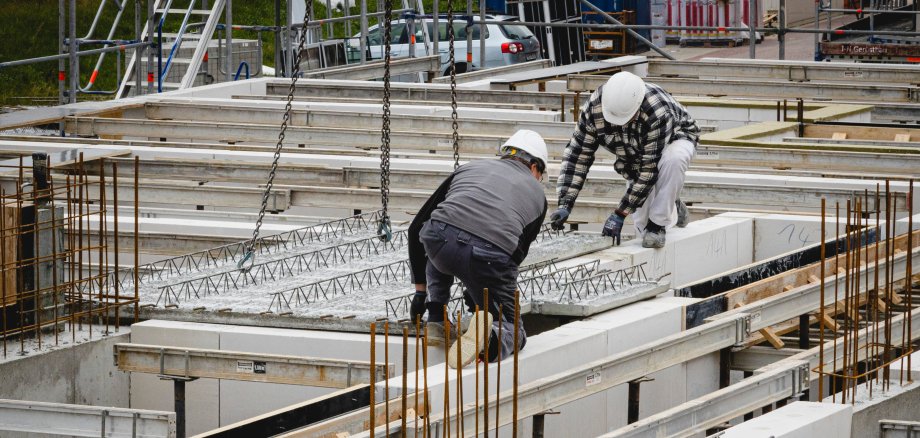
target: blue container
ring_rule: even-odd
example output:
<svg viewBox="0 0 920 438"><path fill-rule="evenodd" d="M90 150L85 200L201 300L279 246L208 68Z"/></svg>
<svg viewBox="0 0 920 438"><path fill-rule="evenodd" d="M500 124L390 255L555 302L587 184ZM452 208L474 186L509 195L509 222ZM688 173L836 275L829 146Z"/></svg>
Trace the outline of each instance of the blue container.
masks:
<svg viewBox="0 0 920 438"><path fill-rule="evenodd" d="M507 5L505 0L486 0L486 10L488 13L503 14L507 14Z"/></svg>

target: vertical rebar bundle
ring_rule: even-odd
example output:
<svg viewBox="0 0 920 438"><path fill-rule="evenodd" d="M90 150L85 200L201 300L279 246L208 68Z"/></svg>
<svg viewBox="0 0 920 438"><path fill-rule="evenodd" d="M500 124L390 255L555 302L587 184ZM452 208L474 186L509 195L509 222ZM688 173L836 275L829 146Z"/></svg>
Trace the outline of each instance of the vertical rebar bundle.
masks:
<svg viewBox="0 0 920 438"><path fill-rule="evenodd" d="M75 163L68 165L66 173L56 181L51 172L52 164L46 155L37 153L28 164L21 158L17 166L7 166L1 170L15 178L5 180L0 192L0 299L2 325L3 355L9 353L8 342L15 337L19 340L19 354L27 354L27 342L40 351L46 336L52 336L56 346L63 331L71 330L71 342L77 342L77 332L85 329L91 339L94 324L102 324L107 335L111 324L118 330L124 306L134 309L138 301L137 288L120 285L117 280L119 241L121 237L118 216L118 171L116 163L99 159L99 176L88 175L81 155ZM110 171L110 181L106 181L106 168ZM138 259L135 254L134 261L136 272ZM135 238L134 250L137 255L137 242Z"/></svg>

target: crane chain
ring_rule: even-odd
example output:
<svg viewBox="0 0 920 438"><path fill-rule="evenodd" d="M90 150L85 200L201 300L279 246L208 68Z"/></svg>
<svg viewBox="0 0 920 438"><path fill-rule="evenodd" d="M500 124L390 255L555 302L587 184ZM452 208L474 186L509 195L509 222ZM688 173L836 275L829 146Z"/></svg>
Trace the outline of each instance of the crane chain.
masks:
<svg viewBox="0 0 920 438"><path fill-rule="evenodd" d="M252 237L245 247L244 255L237 264L237 268L243 272L248 272L255 263L255 248L264 218L281 154L286 133L291 117L292 107L296 86L300 73L301 56L305 47L309 21L313 8L313 1L307 1L302 30L297 49L294 54L292 77L283 118L268 179L262 199L261 206Z"/></svg>
<svg viewBox="0 0 920 438"><path fill-rule="evenodd" d="M454 164L454 170L460 166L458 123L456 80L456 70L454 46L455 46L453 0L448 0L448 28L449 50L450 81L451 93L451 99L452 137L452 141Z"/></svg>
<svg viewBox="0 0 920 438"><path fill-rule="evenodd" d="M380 153L381 153L380 163L381 177L380 188L382 209L380 218L378 223L377 236L381 241L388 242L392 239L392 231L390 218L388 214L388 210L390 175L390 84L391 40L392 26L391 22L392 12L392 0L385 0L384 29L384 46L383 106Z"/></svg>

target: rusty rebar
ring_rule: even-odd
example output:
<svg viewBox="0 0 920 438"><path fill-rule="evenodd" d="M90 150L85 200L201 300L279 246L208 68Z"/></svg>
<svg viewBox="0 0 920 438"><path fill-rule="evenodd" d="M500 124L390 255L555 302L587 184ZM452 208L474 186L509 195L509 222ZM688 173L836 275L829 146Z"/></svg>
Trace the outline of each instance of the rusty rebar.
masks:
<svg viewBox="0 0 920 438"><path fill-rule="evenodd" d="M113 251L114 265L113 271L116 276L114 283L115 301L115 331L118 332L120 327L120 292L119 288L120 282L117 277L120 268L119 261L119 240L118 211L118 187L117 164L114 160L112 166L113 203L113 215L114 247Z"/></svg>
<svg viewBox="0 0 920 438"><path fill-rule="evenodd" d="M406 438L408 409L407 404L408 391L407 387L408 371L408 327L403 325L402 362L402 389L401 412L401 437ZM388 417L386 421L390 421Z"/></svg>
<svg viewBox="0 0 920 438"><path fill-rule="evenodd" d="M423 436L426 438L430 438L430 413L431 407L429 399L428 376L428 345L427 341L428 335L428 326L427 322L424 329L425 335L422 340L423 381L424 389L424 405L425 411Z"/></svg>
<svg viewBox="0 0 920 438"><path fill-rule="evenodd" d="M386 366L384 385L385 387L385 411L384 424L388 424L390 420L389 409L389 400L390 396L389 389L389 381L390 377L389 372L389 363L390 365L389 356L389 321L384 321L384 362ZM389 438L389 428L386 427L385 436Z"/></svg>
<svg viewBox="0 0 920 438"><path fill-rule="evenodd" d="M415 438L418 438L419 433L419 429L418 425L419 421L419 370L420 342L420 326L421 316L417 316L415 323L415 367L414 408L415 413L414 418L414 434Z"/></svg>
<svg viewBox="0 0 920 438"><path fill-rule="evenodd" d="M826 249L826 200L823 196L821 199L821 233L820 256L820 298L819 313L818 317L819 321L819 366L818 393L818 402L822 401L824 394L824 364L825 312L826 307L825 298L825 279ZM515 396L517 389L517 385L515 385ZM517 336L514 341L517 342ZM514 360L517 361L517 355Z"/></svg>
<svg viewBox="0 0 920 438"><path fill-rule="evenodd" d="M514 324L513 345L513 378L512 410L513 414L512 431L512 438L517 438L518 432L518 397L519 375L519 354L520 310L520 291L516 289L515 294Z"/></svg>
<svg viewBox="0 0 920 438"><path fill-rule="evenodd" d="M462 370L463 366L462 361L462 344L460 341L461 335L460 331L461 325L462 311L458 309L456 319L457 338L455 342L457 349L457 364L456 368L457 376L456 386L457 384L456 399L457 423L457 437L461 438L465 436L465 428L464 428L461 414L463 405L463 387Z"/></svg>
<svg viewBox="0 0 920 438"><path fill-rule="evenodd" d="M486 436L488 435L489 427L489 344L491 336L490 328L488 325L488 318L484 317L482 320L484 343L483 366L484 375L483 378L483 395L484 399L483 406L483 431ZM483 301L486 314L490 313L491 308L489 300L489 293L488 288L483 288Z"/></svg>
<svg viewBox="0 0 920 438"><path fill-rule="evenodd" d="M373 438L375 435L376 405L375 401L376 375L376 362L375 358L376 352L375 344L376 324L372 322L370 325L370 383L369 404L370 408L369 421L369 429L370 437ZM388 370L388 364L385 364L385 369Z"/></svg>
<svg viewBox="0 0 920 438"><path fill-rule="evenodd" d="M450 391L449 372L449 360L448 353L450 342L450 327L449 314L446 303L443 307L444 323L444 389L443 412L445 436L450 438L451 434L450 425L450 401L449 396Z"/></svg>
<svg viewBox="0 0 920 438"><path fill-rule="evenodd" d="M134 241L134 269L133 274L134 296L134 321L136 324L139 320L139 270L140 266L139 251L139 206L140 202L139 197L139 157L135 155L134 160L134 233L133 239Z"/></svg>
<svg viewBox="0 0 920 438"><path fill-rule="evenodd" d="M495 438L499 438L499 429L498 425L500 422L500 414L499 405L501 386L500 387L501 378L502 348L502 334L503 306L500 302L498 306L498 328L497 337L498 343L497 348L498 352L496 366L496 404L495 421L496 425L495 434ZM487 350L486 355L490 354Z"/></svg>
<svg viewBox="0 0 920 438"><path fill-rule="evenodd" d="M479 362L478 357L474 359L475 369L475 436L479 437L479 415L480 405L479 401L480 397L479 390L480 385L479 382L480 375L479 370ZM481 328L479 324L473 324L475 327L475 333L476 337L475 342L475 348L478 353L480 351ZM474 315L478 315L480 308L477 304L474 309Z"/></svg>

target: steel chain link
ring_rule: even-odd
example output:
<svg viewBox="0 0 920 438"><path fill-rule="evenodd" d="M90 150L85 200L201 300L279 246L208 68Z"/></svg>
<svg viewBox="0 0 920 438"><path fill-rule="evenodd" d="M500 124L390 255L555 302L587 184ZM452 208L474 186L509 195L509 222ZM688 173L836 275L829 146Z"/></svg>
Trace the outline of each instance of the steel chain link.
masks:
<svg viewBox="0 0 920 438"><path fill-rule="evenodd" d="M451 95L452 141L454 164L455 170L460 166L458 123L456 80L456 70L454 46L455 44L453 0L448 0L448 27L449 49L449 60Z"/></svg>
<svg viewBox="0 0 920 438"><path fill-rule="evenodd" d="M390 174L390 82L391 40L392 26L391 22L392 12L392 0L385 0L385 11L383 19L385 48L384 46L383 107L381 136L380 159L381 181L380 186L382 210L378 226L377 237L384 242L389 242L392 238L392 232L390 219L388 213Z"/></svg>
<svg viewBox="0 0 920 438"><path fill-rule="evenodd" d="M292 77L283 118L266 187L263 195L260 209L251 240L247 244L244 254L237 264L239 270L246 272L255 264L255 248L264 218L281 154L286 133L291 117L292 107L296 86L300 73L301 55L305 47L309 21L313 8L313 1L307 1L302 30L297 49L294 54Z"/></svg>

